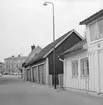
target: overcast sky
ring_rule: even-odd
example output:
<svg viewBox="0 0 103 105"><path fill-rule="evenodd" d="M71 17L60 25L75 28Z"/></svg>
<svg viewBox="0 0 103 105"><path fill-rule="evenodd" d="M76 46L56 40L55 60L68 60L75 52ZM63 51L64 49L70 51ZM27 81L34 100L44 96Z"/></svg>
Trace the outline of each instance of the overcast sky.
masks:
<svg viewBox="0 0 103 105"><path fill-rule="evenodd" d="M5 57L6 58L13 55L17 56L18 54L22 54L25 56L26 56L30 53L31 49L31 45L35 44L36 46L38 45L42 47L44 47L51 42L52 42L52 7L49 3L49 5L45 7L43 5L44 1L42 0L0 0L0 61L3 61ZM55 8L55 14L56 38L57 38L64 34L72 29L76 29L83 37L84 29L85 29L84 26L80 26L79 23L79 22L83 20L89 16L96 12L102 8L100 1L101 0L50 0L54 2Z"/></svg>

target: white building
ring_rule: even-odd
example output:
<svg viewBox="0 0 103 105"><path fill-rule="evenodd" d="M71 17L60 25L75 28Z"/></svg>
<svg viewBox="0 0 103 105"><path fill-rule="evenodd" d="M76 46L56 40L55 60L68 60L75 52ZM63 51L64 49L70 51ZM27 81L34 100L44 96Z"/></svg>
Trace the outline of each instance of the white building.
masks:
<svg viewBox="0 0 103 105"><path fill-rule="evenodd" d="M24 56L18 55L17 57L13 56L9 57L4 59L5 65L5 72L12 74L20 74L21 73L20 69L21 70L22 65L25 61L27 58L28 57Z"/></svg>
<svg viewBox="0 0 103 105"><path fill-rule="evenodd" d="M70 49L69 49L65 52L62 54L61 54L60 58L64 58L64 87L67 88L72 88L86 90L95 92L99 93L103 93L103 58L103 10L100 10L100 11L94 14L88 18L81 22L80 21L80 25L86 25L86 33L87 43L86 40L82 41L74 46Z"/></svg>

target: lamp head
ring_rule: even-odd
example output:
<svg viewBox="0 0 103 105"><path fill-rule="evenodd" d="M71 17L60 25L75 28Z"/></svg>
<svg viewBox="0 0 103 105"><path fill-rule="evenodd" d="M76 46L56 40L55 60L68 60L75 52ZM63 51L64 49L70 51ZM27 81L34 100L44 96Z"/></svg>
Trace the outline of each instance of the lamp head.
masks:
<svg viewBox="0 0 103 105"><path fill-rule="evenodd" d="M47 6L47 3L45 1L43 5L46 6Z"/></svg>

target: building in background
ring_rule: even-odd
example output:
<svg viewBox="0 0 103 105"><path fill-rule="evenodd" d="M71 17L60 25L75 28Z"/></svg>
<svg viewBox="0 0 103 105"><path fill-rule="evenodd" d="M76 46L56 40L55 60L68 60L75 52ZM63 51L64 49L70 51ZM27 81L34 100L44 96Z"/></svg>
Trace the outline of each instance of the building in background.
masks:
<svg viewBox="0 0 103 105"><path fill-rule="evenodd" d="M5 59L4 58L5 66L5 70L6 68L5 72L12 74L17 74L21 73L21 68L23 63L26 61L27 57L25 56L18 55L17 57L13 56L9 57Z"/></svg>
<svg viewBox="0 0 103 105"><path fill-rule="evenodd" d="M5 63L4 62L0 62L0 74L4 74L2 73L5 72Z"/></svg>
<svg viewBox="0 0 103 105"><path fill-rule="evenodd" d="M31 78L31 73L33 73L29 70L28 69L28 74L26 70L28 68L30 68L30 64L35 57L36 56L37 56L40 51L41 53L42 48L40 46L36 46L34 45L32 46L31 47L31 51L26 60L23 64L22 71L23 69L22 73L23 79L26 80L30 80ZM27 65L25 68L24 65Z"/></svg>

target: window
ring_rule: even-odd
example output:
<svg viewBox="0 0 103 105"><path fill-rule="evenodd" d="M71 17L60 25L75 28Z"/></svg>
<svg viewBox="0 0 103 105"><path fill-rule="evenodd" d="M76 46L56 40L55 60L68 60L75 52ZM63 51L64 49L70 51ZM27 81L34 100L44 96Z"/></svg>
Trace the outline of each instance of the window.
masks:
<svg viewBox="0 0 103 105"><path fill-rule="evenodd" d="M72 76L78 76L78 60L73 60L72 63Z"/></svg>
<svg viewBox="0 0 103 105"><path fill-rule="evenodd" d="M86 58L82 58L80 61L81 67L81 76L88 76L89 74L89 64L87 56Z"/></svg>
<svg viewBox="0 0 103 105"><path fill-rule="evenodd" d="M90 40L91 42L96 40L99 39L103 38L103 18L101 19L100 19L97 21L89 25L90 36Z"/></svg>
<svg viewBox="0 0 103 105"><path fill-rule="evenodd" d="M94 23L89 26L90 30L90 41L98 40L97 39L97 33L96 26L96 22Z"/></svg>
<svg viewBox="0 0 103 105"><path fill-rule="evenodd" d="M98 26L98 30L99 38L103 38L103 19L101 19L97 22Z"/></svg>

